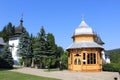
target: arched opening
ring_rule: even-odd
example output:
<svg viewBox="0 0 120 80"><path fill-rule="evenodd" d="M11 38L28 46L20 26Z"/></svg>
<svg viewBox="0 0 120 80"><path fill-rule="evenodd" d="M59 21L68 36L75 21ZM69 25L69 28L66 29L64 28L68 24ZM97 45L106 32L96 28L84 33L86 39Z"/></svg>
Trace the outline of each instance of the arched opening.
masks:
<svg viewBox="0 0 120 80"><path fill-rule="evenodd" d="M77 65L77 59L74 60L74 65Z"/></svg>

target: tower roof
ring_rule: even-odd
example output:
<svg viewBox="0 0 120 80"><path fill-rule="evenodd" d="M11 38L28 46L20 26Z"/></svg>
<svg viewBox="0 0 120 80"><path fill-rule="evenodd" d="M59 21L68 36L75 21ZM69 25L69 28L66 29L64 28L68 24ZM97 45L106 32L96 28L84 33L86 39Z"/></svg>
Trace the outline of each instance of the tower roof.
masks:
<svg viewBox="0 0 120 80"><path fill-rule="evenodd" d="M94 32L91 27L88 26L84 20L82 20L79 26L77 27L79 28L76 28L73 36L85 34L94 34Z"/></svg>
<svg viewBox="0 0 120 80"><path fill-rule="evenodd" d="M17 34L21 34L22 33L23 25L23 19L21 17L20 24L19 26L15 28L15 33Z"/></svg>

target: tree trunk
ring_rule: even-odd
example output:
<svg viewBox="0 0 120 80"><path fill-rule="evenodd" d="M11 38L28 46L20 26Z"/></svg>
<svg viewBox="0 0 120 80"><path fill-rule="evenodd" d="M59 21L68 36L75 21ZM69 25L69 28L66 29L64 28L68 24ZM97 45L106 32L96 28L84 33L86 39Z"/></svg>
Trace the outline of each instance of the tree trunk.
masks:
<svg viewBox="0 0 120 80"><path fill-rule="evenodd" d="M23 59L23 63L22 66L25 67L25 63Z"/></svg>
<svg viewBox="0 0 120 80"><path fill-rule="evenodd" d="M31 66L32 68L35 67L34 63L34 59L32 57L32 62Z"/></svg>

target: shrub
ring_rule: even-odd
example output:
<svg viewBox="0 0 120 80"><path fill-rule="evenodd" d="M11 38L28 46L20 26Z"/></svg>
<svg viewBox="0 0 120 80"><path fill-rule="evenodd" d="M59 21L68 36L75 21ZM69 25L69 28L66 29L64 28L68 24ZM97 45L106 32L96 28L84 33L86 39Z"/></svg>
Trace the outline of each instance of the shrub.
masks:
<svg viewBox="0 0 120 80"><path fill-rule="evenodd" d="M108 64L103 64L103 71L109 71L116 72L120 72L120 64L115 63L112 63Z"/></svg>
<svg viewBox="0 0 120 80"><path fill-rule="evenodd" d="M19 58L19 65L22 66L23 64L23 59L21 58Z"/></svg>

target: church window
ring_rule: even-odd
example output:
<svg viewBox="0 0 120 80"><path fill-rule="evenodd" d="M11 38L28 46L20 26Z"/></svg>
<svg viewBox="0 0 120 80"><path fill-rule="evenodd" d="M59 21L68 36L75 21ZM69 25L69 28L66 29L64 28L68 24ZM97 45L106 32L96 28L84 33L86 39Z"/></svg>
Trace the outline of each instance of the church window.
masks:
<svg viewBox="0 0 120 80"><path fill-rule="evenodd" d="M84 59L83 64L86 64L85 60L86 60L85 56L87 55L84 53L83 54L83 61Z"/></svg>
<svg viewBox="0 0 120 80"><path fill-rule="evenodd" d="M74 65L81 65L81 62L79 58L76 58L74 61Z"/></svg>
<svg viewBox="0 0 120 80"><path fill-rule="evenodd" d="M81 63L79 58L78 61L78 65L82 64Z"/></svg>
<svg viewBox="0 0 120 80"><path fill-rule="evenodd" d="M77 59L74 60L74 65L77 65Z"/></svg>
<svg viewBox="0 0 120 80"><path fill-rule="evenodd" d="M96 54L94 53L88 53L87 58L88 58L87 63L90 64L96 64Z"/></svg>
<svg viewBox="0 0 120 80"><path fill-rule="evenodd" d="M94 54L94 64L96 64L96 54Z"/></svg>

